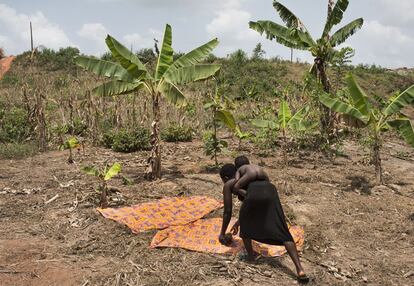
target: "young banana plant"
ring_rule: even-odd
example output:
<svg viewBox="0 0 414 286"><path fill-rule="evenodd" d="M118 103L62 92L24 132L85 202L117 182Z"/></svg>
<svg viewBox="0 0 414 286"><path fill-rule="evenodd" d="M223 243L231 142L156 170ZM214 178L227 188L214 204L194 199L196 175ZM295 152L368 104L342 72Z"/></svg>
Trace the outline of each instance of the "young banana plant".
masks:
<svg viewBox="0 0 414 286"><path fill-rule="evenodd" d="M97 190L100 195L100 208L104 208L108 207L108 203L107 196L108 190L107 181L108 181L121 172L121 166L119 163L115 163L110 167L107 166L109 165L105 165L104 169L100 169L94 166L86 166L81 169L84 173L97 177L100 181L100 183Z"/></svg>
<svg viewBox="0 0 414 286"><path fill-rule="evenodd" d="M209 110L212 112L213 120L212 119L213 131L211 137L206 140L208 143L206 147L206 151L207 155L211 155L215 160L216 167L218 165L217 154L223 147L227 147L227 142L223 140L218 139L217 134L219 121L232 130L236 130L237 125L233 116L229 109L230 99L225 96L221 92L220 88L216 85L215 92L208 100L205 104L204 107L205 110Z"/></svg>
<svg viewBox="0 0 414 286"><path fill-rule="evenodd" d="M74 163L73 156L73 149L78 148L82 145L76 137L72 137L68 139L60 146L61 151L62 150L69 150L68 164L69 163L71 164Z"/></svg>
<svg viewBox="0 0 414 286"><path fill-rule="evenodd" d="M172 45L172 31L171 26L167 24L165 28L164 36L155 71L150 71L140 60L137 56L112 37L108 35L106 39L106 43L117 63L106 61L91 57L78 56L75 60L78 65L98 75L110 78L112 81L106 82L102 85L95 88L92 93L103 96L110 96L133 93L141 89L145 89L151 97L152 101L153 116L151 140L152 149L150 157L148 159L148 168L146 172L147 179L156 179L161 177L161 141L160 137L161 103L161 97L165 98L177 106L181 106L185 105L185 97L178 86L192 82L206 79L216 74L220 68L220 65L214 64L199 64L203 59L207 57L218 44L218 40L214 39L207 43L193 50L174 61Z"/></svg>
<svg viewBox="0 0 414 286"><path fill-rule="evenodd" d="M280 104L277 118L273 120L254 119L251 121L254 126L261 128L265 128L275 130L277 130L281 133L283 142L282 147L283 154L284 160L284 165L286 166L288 162L287 157L287 133L291 131L305 131L313 127L313 125L305 119L309 111L309 107L305 106L292 115L292 113L286 100L282 100Z"/></svg>
<svg viewBox="0 0 414 286"><path fill-rule="evenodd" d="M373 140L372 147L372 160L375 167L376 178L377 184L383 184L383 177L380 151L382 144L382 133L390 128L394 129L407 143L414 147L414 131L412 122L400 112L405 107L414 104L414 85L386 101L385 101L378 96L368 97L355 80L351 73L347 75L347 81L349 92L349 97L347 101L341 100L324 93L320 95L319 100L327 107L336 112L352 118L359 127L365 128L369 129Z"/></svg>
<svg viewBox="0 0 414 286"><path fill-rule="evenodd" d="M242 141L251 138L252 134L251 132L247 131L245 132L241 130L240 124L237 124L236 128L234 130L234 134L238 139L238 150L241 150L242 146Z"/></svg>

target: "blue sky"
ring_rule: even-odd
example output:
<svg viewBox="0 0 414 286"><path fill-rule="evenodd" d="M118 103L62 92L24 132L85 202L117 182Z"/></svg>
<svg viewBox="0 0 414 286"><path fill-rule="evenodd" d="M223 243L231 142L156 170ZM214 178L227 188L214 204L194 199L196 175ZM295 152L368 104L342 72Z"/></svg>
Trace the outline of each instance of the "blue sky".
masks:
<svg viewBox="0 0 414 286"><path fill-rule="evenodd" d="M185 52L215 37L219 37L220 45L214 52L223 57L240 47L250 53L258 41L262 43L267 57L279 56L287 59L290 54L289 49L267 40L248 28L248 21L253 20L266 19L281 23L276 11L272 8L272 0L74 0L70 1L56 0L0 0L0 44L8 54L17 54L30 48L29 31L29 21L33 22L35 46L41 45L55 49L71 45L77 47L84 53L99 55L106 51L104 39L108 33L135 50L153 46L153 38L161 39L166 22L173 26L173 45L175 50ZM350 4L342 23L345 24L359 17L363 17L366 23L358 33L348 40L346 44L356 49L354 63L378 64L387 67L414 67L414 0L350 0ZM322 31L326 15L327 0L280 0L287 6L303 21L314 37L318 37ZM311 61L310 55L305 52L295 52L294 57L304 61Z"/></svg>

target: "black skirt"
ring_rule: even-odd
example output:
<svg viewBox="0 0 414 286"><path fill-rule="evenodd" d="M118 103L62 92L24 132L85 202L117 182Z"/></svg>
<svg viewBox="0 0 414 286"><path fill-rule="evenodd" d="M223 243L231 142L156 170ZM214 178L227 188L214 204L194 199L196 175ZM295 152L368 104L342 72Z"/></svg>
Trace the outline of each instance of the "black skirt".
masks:
<svg viewBox="0 0 414 286"><path fill-rule="evenodd" d="M254 240L260 242L273 245L283 245L284 242L293 240L286 223L284 213L281 205L276 187L268 181L256 181L251 183L250 183L247 189L247 194L242 204L239 215L240 227L240 237Z"/></svg>

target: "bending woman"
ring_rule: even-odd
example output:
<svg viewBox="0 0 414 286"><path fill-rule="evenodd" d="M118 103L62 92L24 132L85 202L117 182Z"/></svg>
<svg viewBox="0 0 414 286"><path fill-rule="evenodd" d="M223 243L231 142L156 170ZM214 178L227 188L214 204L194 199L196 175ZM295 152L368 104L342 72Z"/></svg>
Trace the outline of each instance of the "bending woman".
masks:
<svg viewBox="0 0 414 286"><path fill-rule="evenodd" d="M275 186L268 181L254 181L249 184L246 190L239 190L233 194L244 197L239 216L239 220L232 228L233 234L237 233L240 224L240 234L247 252L248 260L254 261L257 256L253 249L251 240L273 245L284 245L296 268L299 281L304 282L309 281L301 264L296 246L287 226L283 210ZM231 236L225 234L232 216L232 196L234 189L236 169L233 164L226 164L221 168L220 175L224 184L223 190L224 208L222 228L219 237L219 241L223 244L227 245L231 243Z"/></svg>

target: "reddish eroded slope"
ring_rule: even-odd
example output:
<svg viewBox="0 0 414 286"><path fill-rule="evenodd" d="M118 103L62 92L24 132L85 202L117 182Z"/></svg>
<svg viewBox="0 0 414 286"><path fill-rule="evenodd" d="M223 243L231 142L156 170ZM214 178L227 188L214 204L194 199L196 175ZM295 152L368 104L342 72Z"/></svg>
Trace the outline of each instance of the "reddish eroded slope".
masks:
<svg viewBox="0 0 414 286"><path fill-rule="evenodd" d="M10 69L11 64L15 57L14 56L11 56L0 59L0 80L6 72Z"/></svg>

